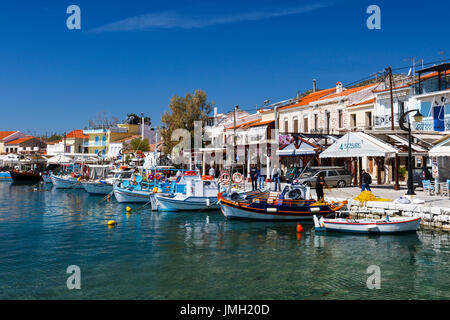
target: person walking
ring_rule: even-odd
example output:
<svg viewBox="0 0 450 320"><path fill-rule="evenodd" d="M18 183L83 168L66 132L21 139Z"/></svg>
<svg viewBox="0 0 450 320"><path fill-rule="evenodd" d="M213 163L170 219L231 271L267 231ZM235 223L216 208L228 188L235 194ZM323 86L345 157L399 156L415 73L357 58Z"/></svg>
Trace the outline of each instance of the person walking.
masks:
<svg viewBox="0 0 450 320"><path fill-rule="evenodd" d="M259 187L260 190L263 190L264 188L264 179L265 181L264 177L261 173L261 169L258 165L257 171L257 175Z"/></svg>
<svg viewBox="0 0 450 320"><path fill-rule="evenodd" d="M372 183L372 179L369 173L367 172L363 169L362 172L362 186L361 191L365 191L366 190L371 191L370 184Z"/></svg>
<svg viewBox="0 0 450 320"><path fill-rule="evenodd" d="M281 186L280 182L281 170L277 167L279 166L275 165L272 171L272 179L274 183L274 186L275 190L273 191L277 191L277 185L279 190L281 193Z"/></svg>
<svg viewBox="0 0 450 320"><path fill-rule="evenodd" d="M255 165L252 165L250 169L250 176L252 184L252 191L256 191L257 189L257 167L256 169Z"/></svg>
<svg viewBox="0 0 450 320"><path fill-rule="evenodd" d="M317 200L318 202L322 202L324 199L324 194L323 189L325 185L326 187L325 178L325 174L324 172L320 172L317 177L316 182L316 188Z"/></svg>

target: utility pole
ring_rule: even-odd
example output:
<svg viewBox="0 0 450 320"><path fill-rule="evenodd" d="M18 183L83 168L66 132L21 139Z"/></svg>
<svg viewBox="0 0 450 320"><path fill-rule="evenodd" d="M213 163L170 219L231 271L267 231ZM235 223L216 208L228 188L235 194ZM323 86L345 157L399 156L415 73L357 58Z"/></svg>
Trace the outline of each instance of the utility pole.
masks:
<svg viewBox="0 0 450 320"><path fill-rule="evenodd" d="M389 65L388 70L390 86L390 94L391 114L391 130L394 131L394 114L393 99L393 95L392 74L392 70L390 66ZM398 173L399 165L399 158L397 153L395 156L393 168L394 172L394 190L398 190L400 189Z"/></svg>
<svg viewBox="0 0 450 320"><path fill-rule="evenodd" d="M141 112L142 123L141 134L142 141L144 141L144 113Z"/></svg>

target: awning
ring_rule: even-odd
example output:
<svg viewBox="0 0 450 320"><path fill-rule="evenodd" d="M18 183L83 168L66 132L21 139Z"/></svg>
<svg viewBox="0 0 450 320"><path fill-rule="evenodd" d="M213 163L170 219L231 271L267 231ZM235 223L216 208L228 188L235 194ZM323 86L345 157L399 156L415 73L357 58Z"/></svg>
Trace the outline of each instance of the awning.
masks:
<svg viewBox="0 0 450 320"><path fill-rule="evenodd" d="M68 164L73 162L73 159L69 157L62 155L57 155L47 160L48 164Z"/></svg>
<svg viewBox="0 0 450 320"><path fill-rule="evenodd" d="M296 151L296 147L295 147L294 143L292 143L290 144L281 150L278 150L276 151L277 155L282 156L294 156Z"/></svg>
<svg viewBox="0 0 450 320"><path fill-rule="evenodd" d="M319 158L336 158L359 157L363 157L367 156L374 157L393 157L398 152L394 147L372 136L359 132L350 132L345 135L320 154Z"/></svg>
<svg viewBox="0 0 450 320"><path fill-rule="evenodd" d="M448 139L438 144L429 151L429 156L432 157L442 157L446 156L450 157L450 138L448 138Z"/></svg>
<svg viewBox="0 0 450 320"><path fill-rule="evenodd" d="M294 143L292 143L287 146L281 150L277 150L277 155L280 156L290 156L311 155L315 155L316 151L314 147L307 143L302 142L298 149L296 147Z"/></svg>

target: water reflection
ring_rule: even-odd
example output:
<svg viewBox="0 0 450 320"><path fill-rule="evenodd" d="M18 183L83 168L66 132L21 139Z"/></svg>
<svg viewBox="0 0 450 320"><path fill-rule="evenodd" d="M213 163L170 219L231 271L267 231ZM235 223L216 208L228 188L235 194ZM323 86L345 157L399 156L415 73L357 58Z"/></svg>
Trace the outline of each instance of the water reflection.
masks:
<svg viewBox="0 0 450 320"><path fill-rule="evenodd" d="M450 282L448 278L450 242L447 234L421 231L415 234L377 236L314 232L312 223L302 223L303 233L296 233L296 223L284 222L258 222L225 220L220 212L151 212L150 208L136 211L141 205L128 205L136 210L127 215L125 204L90 196L81 190L55 190L47 186L34 189L27 186L0 185L0 279L0 298L21 298L172 299L372 299L449 298ZM72 264L80 265L83 276L82 292L65 291L65 268ZM382 289L373 291L366 288L367 268L371 265L379 265L382 273ZM115 220L118 224L112 228L106 225L107 220Z"/></svg>

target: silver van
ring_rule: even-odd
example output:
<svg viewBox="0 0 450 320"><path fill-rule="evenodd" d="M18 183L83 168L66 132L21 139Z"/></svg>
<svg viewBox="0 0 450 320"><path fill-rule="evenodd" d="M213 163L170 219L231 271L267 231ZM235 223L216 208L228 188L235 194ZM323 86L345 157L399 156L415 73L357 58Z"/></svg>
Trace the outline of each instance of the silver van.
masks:
<svg viewBox="0 0 450 320"><path fill-rule="evenodd" d="M313 188L315 188L317 178L320 172L325 172L325 181L328 186L333 187L338 187L340 188L351 185L352 179L350 172L348 170L341 168L325 168L321 169L317 168L316 170L310 170L304 173L297 179L298 183L304 184Z"/></svg>

